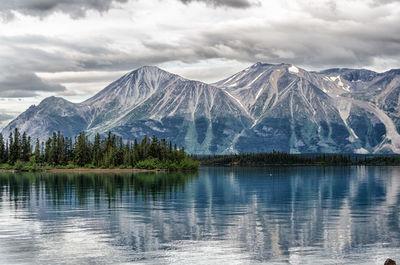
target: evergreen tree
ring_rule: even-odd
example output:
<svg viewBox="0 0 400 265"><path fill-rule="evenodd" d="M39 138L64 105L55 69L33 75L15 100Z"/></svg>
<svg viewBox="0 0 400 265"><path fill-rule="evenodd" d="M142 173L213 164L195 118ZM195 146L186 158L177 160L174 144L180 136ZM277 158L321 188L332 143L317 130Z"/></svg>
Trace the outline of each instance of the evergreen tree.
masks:
<svg viewBox="0 0 400 265"><path fill-rule="evenodd" d="M78 137L77 141L75 145L75 163L80 166L83 166L89 162L90 156L89 147L87 142L87 138L84 132L81 132Z"/></svg>
<svg viewBox="0 0 400 265"><path fill-rule="evenodd" d="M0 163L4 163L5 161L5 146L3 136L0 132Z"/></svg>
<svg viewBox="0 0 400 265"><path fill-rule="evenodd" d="M35 159L36 163L40 163L41 162L41 158L40 145L39 139L36 139L36 142L34 151Z"/></svg>
<svg viewBox="0 0 400 265"><path fill-rule="evenodd" d="M57 162L56 163L58 162L58 164L63 165L65 165L67 161L66 162L65 151L65 140L63 136L61 134L59 130L57 133L57 134L56 157Z"/></svg>
<svg viewBox="0 0 400 265"><path fill-rule="evenodd" d="M132 165L131 160L132 160L131 157L130 145L130 141L128 140L125 146L124 155L124 164L125 166L129 166Z"/></svg>
<svg viewBox="0 0 400 265"><path fill-rule="evenodd" d="M10 138L9 136L10 142L10 147L9 145L10 150L9 159L11 165L15 164L15 163L20 157L21 144L20 143L20 135L17 128L15 128L14 133L10 133Z"/></svg>
<svg viewBox="0 0 400 265"><path fill-rule="evenodd" d="M51 138L48 138L48 139L45 144L44 157L44 161L47 163L51 163L51 157L50 153L52 142Z"/></svg>
<svg viewBox="0 0 400 265"><path fill-rule="evenodd" d="M72 138L68 138L68 136L65 140L65 151L66 161L68 162L72 162L74 159L74 154L73 149Z"/></svg>
<svg viewBox="0 0 400 265"><path fill-rule="evenodd" d="M149 156L155 158L159 158L159 142L156 136L153 135L151 143L149 147Z"/></svg>
<svg viewBox="0 0 400 265"><path fill-rule="evenodd" d="M21 145L21 160L26 162L30 160L29 159L31 155L31 149L30 136L27 140L27 137L25 131L22 136Z"/></svg>
<svg viewBox="0 0 400 265"><path fill-rule="evenodd" d="M137 139L134 140L133 149L134 149L133 152L133 165L140 160L139 147L139 145Z"/></svg>
<svg viewBox="0 0 400 265"><path fill-rule="evenodd" d="M140 153L141 159L139 160L143 160L148 157L148 151L150 143L150 141L148 137L147 138L147 134L142 140L140 146L139 151L140 149Z"/></svg>
<svg viewBox="0 0 400 265"><path fill-rule="evenodd" d="M51 140L50 149L50 159L49 163L51 163L53 165L57 165L58 163L58 155L57 150L58 152L57 140L57 136L56 132L53 132L53 135Z"/></svg>
<svg viewBox="0 0 400 265"><path fill-rule="evenodd" d="M92 150L93 155L92 164L96 166L96 167L100 165L101 161L101 149L100 134L97 133L95 136L94 141L93 148L93 152Z"/></svg>
<svg viewBox="0 0 400 265"><path fill-rule="evenodd" d="M9 159L9 144L7 140L6 143L6 144L4 156L4 162L7 162Z"/></svg>
<svg viewBox="0 0 400 265"><path fill-rule="evenodd" d="M162 139L161 141L160 152L159 150L160 154L159 153L161 160L163 160L167 158L167 144L166 139Z"/></svg>

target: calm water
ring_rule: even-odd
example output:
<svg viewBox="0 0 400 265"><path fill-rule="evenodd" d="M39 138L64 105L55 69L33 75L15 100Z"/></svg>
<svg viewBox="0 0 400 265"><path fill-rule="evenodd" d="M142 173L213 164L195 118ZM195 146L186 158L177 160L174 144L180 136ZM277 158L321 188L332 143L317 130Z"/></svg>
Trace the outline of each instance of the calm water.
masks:
<svg viewBox="0 0 400 265"><path fill-rule="evenodd" d="M400 167L276 167L270 168L202 168L196 173L116 175L102 174L0 174L0 264L316 264L375 264L381 264L389 256L400 262Z"/></svg>

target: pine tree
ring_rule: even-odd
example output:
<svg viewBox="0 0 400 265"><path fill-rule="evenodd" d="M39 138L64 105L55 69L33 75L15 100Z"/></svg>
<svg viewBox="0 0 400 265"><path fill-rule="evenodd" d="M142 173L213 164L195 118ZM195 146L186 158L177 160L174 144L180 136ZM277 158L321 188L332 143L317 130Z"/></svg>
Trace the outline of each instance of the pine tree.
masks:
<svg viewBox="0 0 400 265"><path fill-rule="evenodd" d="M29 159L31 155L31 151L30 136L27 140L27 137L25 131L22 136L21 145L21 160L26 162L30 160Z"/></svg>
<svg viewBox="0 0 400 265"><path fill-rule="evenodd" d="M153 158L159 158L159 143L157 137L153 135L151 143L149 147L149 156Z"/></svg>
<svg viewBox="0 0 400 265"><path fill-rule="evenodd" d="M20 135L17 128L15 128L14 133L15 134L10 133L10 147L9 145L10 151L9 160L12 165L20 158L21 151L20 136Z"/></svg>
<svg viewBox="0 0 400 265"><path fill-rule="evenodd" d="M5 163L8 162L9 158L9 144L7 140L6 143L4 157L4 161Z"/></svg>
<svg viewBox="0 0 400 265"><path fill-rule="evenodd" d="M36 163L40 163L41 162L41 158L40 145L39 139L36 139L36 142L34 152L35 159Z"/></svg>
<svg viewBox="0 0 400 265"><path fill-rule="evenodd" d="M100 165L101 161L101 149L100 134L97 133L95 136L94 141L93 148L93 152L92 150L93 155L92 164L96 166L96 167Z"/></svg>
<svg viewBox="0 0 400 265"><path fill-rule="evenodd" d="M4 163L5 161L5 146L3 136L0 132L0 163Z"/></svg>
<svg viewBox="0 0 400 265"><path fill-rule="evenodd" d="M134 149L133 152L134 153L133 158L133 165L140 160L139 147L139 145L137 139L134 140L133 149Z"/></svg>
<svg viewBox="0 0 400 265"><path fill-rule="evenodd" d="M57 133L57 138L56 159L58 164L62 165L66 164L65 157L65 143L64 138L61 134L59 130Z"/></svg>
<svg viewBox="0 0 400 265"><path fill-rule="evenodd" d="M186 157L184 149L184 147L181 147L179 150L179 155L178 160L182 160Z"/></svg>
<svg viewBox="0 0 400 265"><path fill-rule="evenodd" d="M167 144L166 139L162 139L161 142L160 155L160 159L163 160L167 158Z"/></svg>
<svg viewBox="0 0 400 265"><path fill-rule="evenodd" d="M66 161L68 162L72 162L74 158L73 146L72 142L72 138L70 138L66 137L65 142L66 143L65 146L65 151Z"/></svg>
<svg viewBox="0 0 400 265"><path fill-rule="evenodd" d="M44 157L44 161L47 163L51 163L51 157L50 153L52 141L49 137L45 144Z"/></svg>
<svg viewBox="0 0 400 265"><path fill-rule="evenodd" d="M130 166L131 164L131 156L130 145L130 141L128 140L125 146L123 164L126 166Z"/></svg>
<svg viewBox="0 0 400 265"><path fill-rule="evenodd" d="M116 153L116 164L114 165L122 165L124 162L124 147L122 137L119 137L119 142L118 149Z"/></svg>
<svg viewBox="0 0 400 265"><path fill-rule="evenodd" d="M77 141L75 145L75 163L80 166L84 166L85 164L89 163L90 159L90 154L89 147L87 142L87 138L84 132L81 132L78 137Z"/></svg>
<svg viewBox="0 0 400 265"><path fill-rule="evenodd" d="M14 156L15 151L14 150L14 140L13 135L10 131L9 140L9 145L8 158L8 162L13 165L14 164L16 160Z"/></svg>
<svg viewBox="0 0 400 265"><path fill-rule="evenodd" d="M57 140L57 136L56 132L53 132L53 135L51 140L50 155L50 160L49 162L53 165L57 165L58 163L58 155L57 150L58 152Z"/></svg>
<svg viewBox="0 0 400 265"><path fill-rule="evenodd" d="M147 135L143 138L143 139L140 146L141 156L141 160L147 159L149 156L149 151L150 141Z"/></svg>

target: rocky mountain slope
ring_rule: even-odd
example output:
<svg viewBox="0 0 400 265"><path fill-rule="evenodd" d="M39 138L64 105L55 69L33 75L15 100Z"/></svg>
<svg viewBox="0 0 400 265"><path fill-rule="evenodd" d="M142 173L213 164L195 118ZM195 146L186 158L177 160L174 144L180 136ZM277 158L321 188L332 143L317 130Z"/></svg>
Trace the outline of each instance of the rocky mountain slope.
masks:
<svg viewBox="0 0 400 265"><path fill-rule="evenodd" d="M2 131L5 136L16 126L35 138L45 139L54 131L59 130L68 137L85 130L90 137L98 132L104 134L110 130L128 139L154 135L161 138L165 138L185 147L188 152L199 154L246 152L269 152L274 150L296 153L327 152L334 153L352 152L361 153L400 153L400 111L399 107L400 85L400 70L393 70L383 73L353 69L331 69L319 72L309 72L292 65L282 64L276 65L258 63L226 79L210 85L196 81L188 80L155 67L142 67L121 77L93 97L81 103L75 104L61 98L51 97L44 100L37 106L32 106L13 121Z"/></svg>

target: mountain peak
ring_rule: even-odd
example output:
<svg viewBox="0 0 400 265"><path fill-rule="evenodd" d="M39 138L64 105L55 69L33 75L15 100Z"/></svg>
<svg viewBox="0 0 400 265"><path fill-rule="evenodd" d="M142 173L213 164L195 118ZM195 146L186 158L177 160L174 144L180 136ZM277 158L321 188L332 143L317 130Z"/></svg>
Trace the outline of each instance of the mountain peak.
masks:
<svg viewBox="0 0 400 265"><path fill-rule="evenodd" d="M41 106L51 104L60 105L71 104L75 104L61 97L51 96L42 100L42 102L38 105Z"/></svg>
<svg viewBox="0 0 400 265"><path fill-rule="evenodd" d="M60 100L64 100L65 102L65 99L61 97L53 96L48 96L50 97L46 97L43 101L49 101Z"/></svg>
<svg viewBox="0 0 400 265"><path fill-rule="evenodd" d="M132 71L132 72L139 71L161 71L165 72L165 71L157 66L147 65L143 66L142 66Z"/></svg>
<svg viewBox="0 0 400 265"><path fill-rule="evenodd" d="M148 65L144 65L146 66L142 66L127 73L126 75L136 74L150 74L148 73L155 74L161 74L176 75L174 74L169 72L156 66Z"/></svg>
<svg viewBox="0 0 400 265"><path fill-rule="evenodd" d="M258 62L254 64L249 67L250 68L254 69L259 68L263 68L268 67L275 66L277 65L267 63L259 62Z"/></svg>
<svg viewBox="0 0 400 265"><path fill-rule="evenodd" d="M132 104L141 101L145 99L161 87L166 83L178 79L177 75L168 72L156 66L143 66L126 74L109 85L92 98L87 100L86 103L90 103L96 101L106 101L110 102L118 98L118 102L129 102Z"/></svg>

